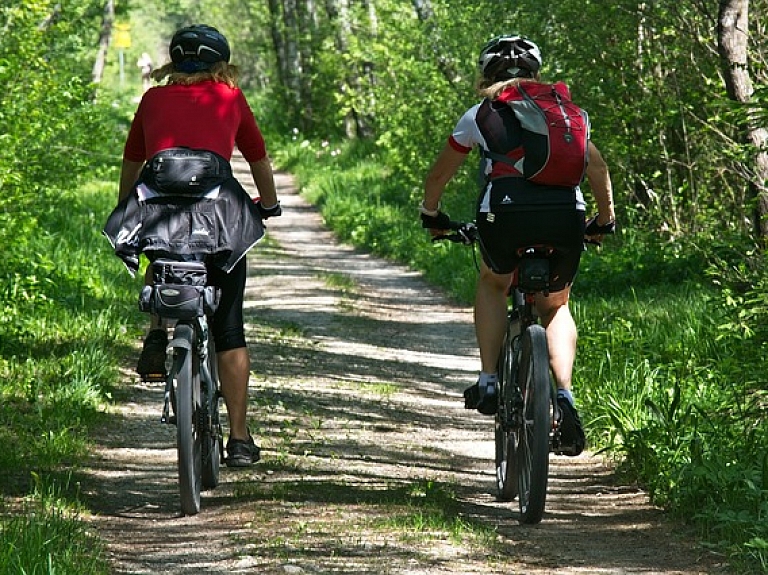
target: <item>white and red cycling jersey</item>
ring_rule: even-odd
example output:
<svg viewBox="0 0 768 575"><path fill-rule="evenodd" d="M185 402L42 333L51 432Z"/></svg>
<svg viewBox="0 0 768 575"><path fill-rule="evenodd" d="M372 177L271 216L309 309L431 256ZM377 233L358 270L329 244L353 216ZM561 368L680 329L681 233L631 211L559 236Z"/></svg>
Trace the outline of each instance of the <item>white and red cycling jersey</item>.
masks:
<svg viewBox="0 0 768 575"><path fill-rule="evenodd" d="M528 181L511 164L483 157L480 169L484 182L479 212L484 213L533 205L570 205L581 212L586 209L583 195L579 187L569 188L543 186ZM521 147L520 126L511 108L506 103L486 99L471 107L461 116L448 140L448 144L457 152L468 154L477 147L498 154L506 155Z"/></svg>

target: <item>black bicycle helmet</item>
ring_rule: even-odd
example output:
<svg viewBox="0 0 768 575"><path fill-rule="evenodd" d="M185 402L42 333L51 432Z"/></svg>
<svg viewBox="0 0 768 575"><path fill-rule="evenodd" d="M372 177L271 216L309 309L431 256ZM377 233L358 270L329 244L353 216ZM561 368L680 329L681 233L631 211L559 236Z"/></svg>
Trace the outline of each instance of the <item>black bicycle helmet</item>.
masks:
<svg viewBox="0 0 768 575"><path fill-rule="evenodd" d="M515 35L500 35L488 41L481 51L479 56L478 65L483 77L493 81L499 81L519 77L525 77L530 78L535 76L541 67L542 63L540 50L536 44L524 37Z"/></svg>
<svg viewBox="0 0 768 575"><path fill-rule="evenodd" d="M172 61L178 70L184 72L194 72L208 69L216 62L229 62L230 50L227 39L216 28L205 25L193 25L178 30L174 35L169 46L169 50Z"/></svg>

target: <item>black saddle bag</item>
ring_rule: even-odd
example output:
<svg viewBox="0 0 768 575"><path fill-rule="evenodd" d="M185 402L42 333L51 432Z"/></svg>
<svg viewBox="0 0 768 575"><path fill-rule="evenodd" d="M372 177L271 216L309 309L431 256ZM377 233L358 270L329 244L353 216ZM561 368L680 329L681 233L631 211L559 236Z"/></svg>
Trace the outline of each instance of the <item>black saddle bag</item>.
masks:
<svg viewBox="0 0 768 575"><path fill-rule="evenodd" d="M139 298L139 309L144 312L158 315L163 318L185 320L213 314L218 306L221 291L214 286L207 285L207 272L205 264L201 262L182 262L163 259L159 259L152 263L153 285L144 287Z"/></svg>
<svg viewBox="0 0 768 575"><path fill-rule="evenodd" d="M520 262L517 274L517 286L519 290L525 293L540 292L548 293L550 280L550 260L543 258L523 258Z"/></svg>

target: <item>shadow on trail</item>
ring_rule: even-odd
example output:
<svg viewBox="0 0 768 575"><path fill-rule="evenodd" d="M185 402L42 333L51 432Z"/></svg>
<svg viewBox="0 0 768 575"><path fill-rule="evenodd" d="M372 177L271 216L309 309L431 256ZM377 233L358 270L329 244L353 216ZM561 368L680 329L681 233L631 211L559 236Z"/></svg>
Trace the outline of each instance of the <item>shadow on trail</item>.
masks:
<svg viewBox="0 0 768 575"><path fill-rule="evenodd" d="M116 573L283 573L288 562L309 573L438 573L555 572L571 566L584 573L657 573L661 563L667 573L693 573L679 563L692 556L669 541L668 548L658 549L659 513L643 498L613 485L610 471L593 458L553 459L545 521L533 528L518 524L517 503L496 502L492 420L464 410L461 392L475 377L478 364L471 318L410 272L337 244L319 223L316 211L281 190L284 216L266 224L276 240L259 244L250 257L245 307L247 336L252 366L249 412L251 431L262 448L262 460L251 469L222 469L220 487L204 494L200 516L179 517L174 427L159 424L162 389L131 386L132 409L124 409L115 429L101 438L99 459L82 481L88 502L100 513L100 530L109 534L110 553L120 560Z"/></svg>

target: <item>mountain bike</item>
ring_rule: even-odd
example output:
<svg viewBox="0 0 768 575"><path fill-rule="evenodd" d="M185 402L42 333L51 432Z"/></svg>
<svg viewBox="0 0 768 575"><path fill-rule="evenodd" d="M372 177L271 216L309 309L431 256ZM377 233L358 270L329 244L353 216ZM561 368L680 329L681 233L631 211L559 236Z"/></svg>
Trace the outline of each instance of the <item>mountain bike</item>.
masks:
<svg viewBox="0 0 768 575"><path fill-rule="evenodd" d="M549 452L562 453L559 432L561 414L557 404L557 388L550 372L549 355L545 329L539 322L534 305L536 293L548 293L549 277L549 258L556 250L548 246L530 246L520 250L521 259L508 290L507 327L498 362L497 410L494 431L497 498L502 501L511 501L518 497L521 524L538 524L543 517L548 483ZM474 223L451 222L453 233L433 238L472 245L478 240Z"/></svg>
<svg viewBox="0 0 768 575"><path fill-rule="evenodd" d="M201 490L214 488L218 485L220 465L223 461L223 437L219 414L221 398L218 382L214 344L209 332L208 320L218 306L219 290L207 284L207 270L203 261L185 262L168 259L158 259L152 263L153 284L143 287L138 306L142 311L157 315L167 324L173 324L173 334L168 346L169 351L165 374L143 376L144 381L165 383L164 402L161 419L162 423L176 426L179 489L181 510L184 515L194 515L200 511Z"/></svg>

